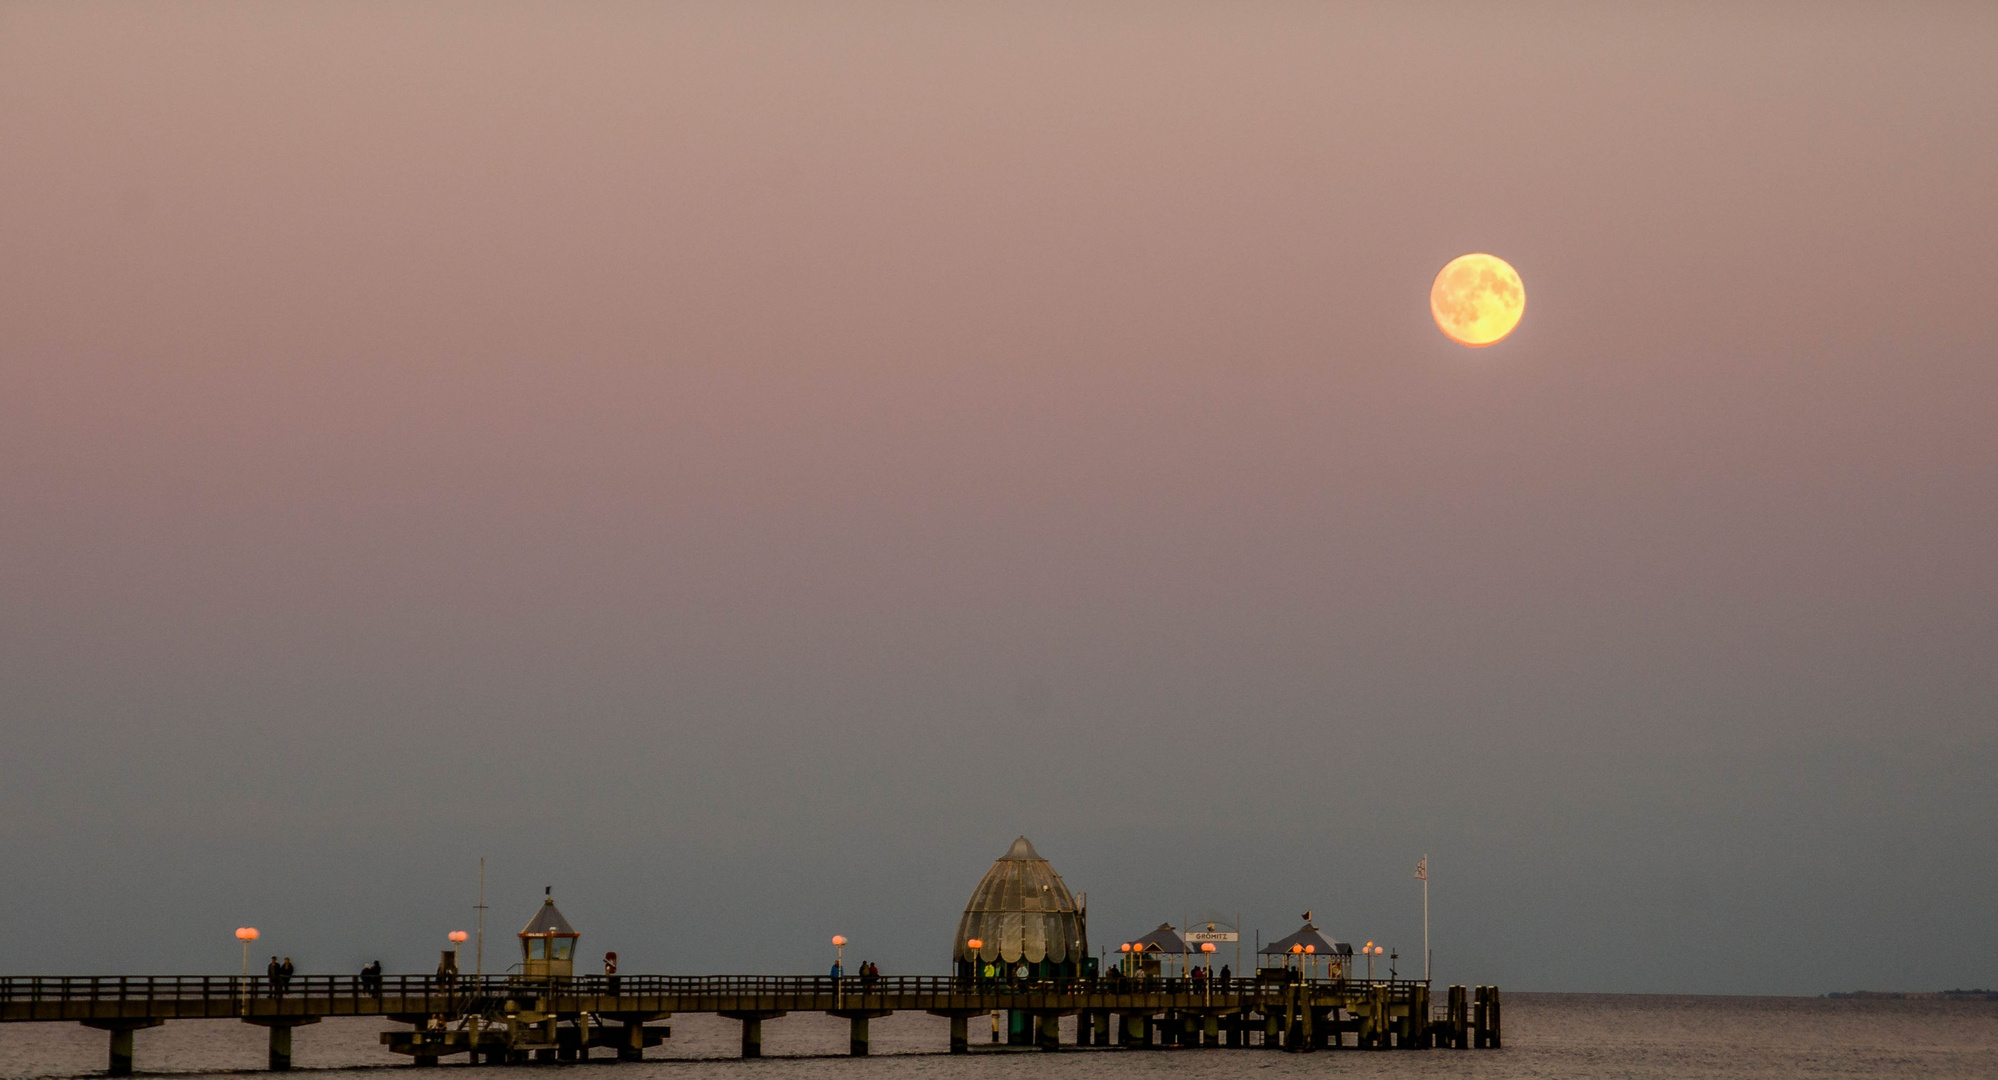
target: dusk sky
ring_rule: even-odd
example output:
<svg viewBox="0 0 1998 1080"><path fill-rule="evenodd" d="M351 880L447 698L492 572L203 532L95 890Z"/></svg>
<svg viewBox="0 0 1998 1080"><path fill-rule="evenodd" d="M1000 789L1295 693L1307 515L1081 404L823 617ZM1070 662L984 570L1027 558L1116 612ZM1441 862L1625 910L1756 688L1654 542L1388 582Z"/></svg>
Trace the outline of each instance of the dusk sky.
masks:
<svg viewBox="0 0 1998 1080"><path fill-rule="evenodd" d="M1186 917L1243 916L1265 939L1294 931L1305 909L1334 937L1391 945L1420 970L1420 856L1429 855L1437 979L1529 990L1792 993L1998 985L1998 5L1129 3L0 4L0 863L8 867L9 974L233 972L242 924L307 972L430 970L449 930L471 928L480 856L487 858L487 970L518 959L514 935L550 884L590 958L615 948L626 972L823 972L834 932L890 974L945 972L957 914L987 866L1022 832L1089 901L1092 949ZM1525 320L1494 347L1463 349L1430 320L1430 280L1464 252L1500 254L1525 280Z"/></svg>

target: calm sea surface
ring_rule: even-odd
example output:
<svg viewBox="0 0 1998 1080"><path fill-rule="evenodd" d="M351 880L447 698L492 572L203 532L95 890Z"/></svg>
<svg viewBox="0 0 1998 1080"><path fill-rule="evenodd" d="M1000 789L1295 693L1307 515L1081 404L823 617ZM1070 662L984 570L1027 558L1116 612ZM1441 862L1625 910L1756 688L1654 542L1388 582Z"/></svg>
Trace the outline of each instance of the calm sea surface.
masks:
<svg viewBox="0 0 1998 1080"><path fill-rule="evenodd" d="M1509 1078L1586 1077L1674 1080L1697 1078L1938 1077L1998 1080L1998 1004L1808 999L1507 994L1506 1049L1499 1051L1337 1052L1297 1055L1258 1050L1196 1049L1149 1052L982 1050L964 1058L947 1056L947 1020L904 1013L873 1022L871 1059L845 1058L846 1022L832 1017L800 1014L764 1023L764 1060L736 1061L738 1025L712 1016L676 1016L670 1044L650 1051L644 1064L481 1066L482 1076L595 1068L626 1080L762 1075L891 1080L901 1077L958 1077L987 1080L1148 1077L1171 1078L1312 1076ZM136 1033L136 1066L139 1074L212 1075L262 1071L266 1044L263 1030L232 1021L182 1021ZM87 1076L104 1068L109 1036L74 1024L0 1024L0 1077ZM418 1072L377 1045L377 1033L391 1026L377 1018L346 1018L295 1029L294 1063L301 1071L381 1073L387 1068ZM428 1077L468 1072L461 1063L423 1071Z"/></svg>

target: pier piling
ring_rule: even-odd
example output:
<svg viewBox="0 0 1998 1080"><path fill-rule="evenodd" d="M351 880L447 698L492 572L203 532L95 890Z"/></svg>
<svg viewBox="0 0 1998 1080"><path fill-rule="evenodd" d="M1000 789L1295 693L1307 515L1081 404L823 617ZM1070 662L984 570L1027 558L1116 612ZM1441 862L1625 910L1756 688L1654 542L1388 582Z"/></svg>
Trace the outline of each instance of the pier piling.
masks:
<svg viewBox="0 0 1998 1080"><path fill-rule="evenodd" d="M288 1025L271 1025L268 1029L268 1068L272 1071L289 1071L292 1063L292 1028Z"/></svg>
<svg viewBox="0 0 1998 1080"><path fill-rule="evenodd" d="M133 1072L134 1030L159 1026L165 1021L154 1019L85 1021L85 1026L107 1031L109 1035L109 1058L107 1068L108 1076L128 1076Z"/></svg>
<svg viewBox="0 0 1998 1080"><path fill-rule="evenodd" d="M968 1053L969 1041L968 1037L969 1017L961 1015L952 1015L950 1019L950 1054L961 1054Z"/></svg>

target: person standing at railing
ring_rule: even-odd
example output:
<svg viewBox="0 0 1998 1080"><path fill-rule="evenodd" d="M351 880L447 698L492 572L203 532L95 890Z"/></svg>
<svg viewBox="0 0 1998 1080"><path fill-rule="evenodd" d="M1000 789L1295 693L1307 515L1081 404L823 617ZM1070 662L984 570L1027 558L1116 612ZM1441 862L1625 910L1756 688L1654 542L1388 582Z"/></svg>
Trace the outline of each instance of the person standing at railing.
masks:
<svg viewBox="0 0 1998 1080"><path fill-rule="evenodd" d="M288 992L290 983L294 974L295 969L291 958L285 957L280 969L279 980L279 996Z"/></svg>
<svg viewBox="0 0 1998 1080"><path fill-rule="evenodd" d="M282 983L283 967L277 956L273 954L267 967L268 987L268 993L271 998L276 998L282 995Z"/></svg>

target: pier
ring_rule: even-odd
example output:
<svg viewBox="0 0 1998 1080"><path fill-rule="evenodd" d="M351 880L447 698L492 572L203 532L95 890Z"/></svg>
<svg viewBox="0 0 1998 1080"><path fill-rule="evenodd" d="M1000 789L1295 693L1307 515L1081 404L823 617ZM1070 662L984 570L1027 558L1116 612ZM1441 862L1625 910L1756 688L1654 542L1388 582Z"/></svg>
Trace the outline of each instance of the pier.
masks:
<svg viewBox="0 0 1998 1080"><path fill-rule="evenodd" d="M604 975L577 975L579 933L556 906L551 888L518 936L521 960L507 974L459 974L456 949L444 951L435 975L321 975L214 976L0 977L0 1022L74 1022L109 1032L109 1073L132 1072L134 1032L173 1020L234 1020L268 1029L270 1070L291 1068L293 1030L332 1017L378 1016L401 1027L380 1033L383 1046L426 1067L460 1055L469 1063L505 1064L588 1060L596 1049L630 1062L669 1039L673 1015L710 1014L739 1022L741 1057L761 1057L763 1025L793 1013L824 1013L848 1020L850 1054L869 1054L871 1020L915 1010L950 1020L948 1052L972 1052L971 1018L993 1017L991 1041L1011 1047L1062 1050L1062 1019L1076 1017L1069 1047L1111 1050L1218 1048L1286 1050L1494 1049L1502 1047L1502 999L1497 986L1449 986L1438 1002L1427 979L1374 978L1371 958L1362 977L1352 944L1326 938L1306 913L1300 931L1258 949L1256 972L1238 977L1214 969L1216 940L1239 942L1239 928L1217 932L1215 923L1185 939L1168 924L1118 945L1114 970L1102 971L1087 942L1087 910L1024 835L983 876L959 920L947 976L882 976L872 970L849 974L838 961L825 977L616 975L614 954L606 954ZM243 928L245 966L254 929ZM843 960L846 938L831 938Z"/></svg>
<svg viewBox="0 0 1998 1080"><path fill-rule="evenodd" d="M1499 988L1449 986L1441 1003L1432 1001L1429 983L1408 980L1208 979L1131 980L1118 977L1011 982L947 976L826 977L686 976L591 976L525 980L518 976L387 976L298 976L279 986L262 977L0 977L0 1022L72 1022L109 1032L109 1073L131 1073L134 1031L174 1020L235 1020L269 1029L269 1068L289 1069L293 1029L333 1016L379 1016L405 1028L382 1033L382 1044L424 1066L461 1054L471 1063L587 1060L594 1049L628 1062L671 1037L667 1021L676 1014L710 1013L740 1022L742 1057L760 1057L762 1024L796 1012L822 1012L849 1020L851 1054L868 1054L868 1021L906 1010L950 1019L949 1052L971 1052L970 1018L1007 1013L1007 1043L1052 1051L1071 1048L1118 1049L1256 1048L1287 1051L1498 1048L1503 1044ZM1060 1019L1079 1017L1071 1043L1060 1042Z"/></svg>

